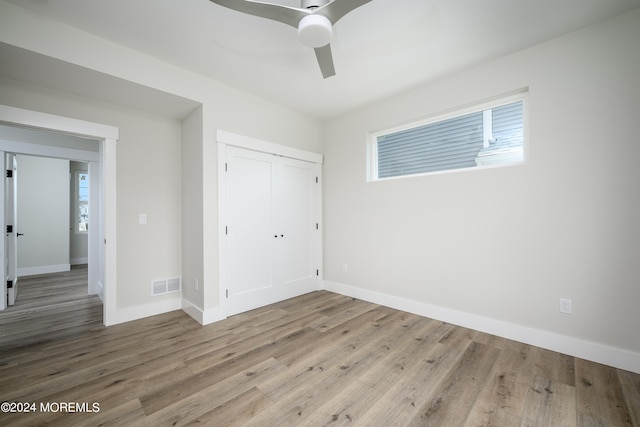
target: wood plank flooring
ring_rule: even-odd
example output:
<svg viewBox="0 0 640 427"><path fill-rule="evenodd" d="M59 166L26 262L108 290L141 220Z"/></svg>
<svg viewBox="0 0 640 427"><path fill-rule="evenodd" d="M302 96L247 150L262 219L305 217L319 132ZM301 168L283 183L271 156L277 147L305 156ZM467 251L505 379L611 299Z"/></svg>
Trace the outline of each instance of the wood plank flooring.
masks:
<svg viewBox="0 0 640 427"><path fill-rule="evenodd" d="M0 425L32 426L37 425L132 425L153 426L176 425L248 426L563 426L640 426L640 375L635 374L328 292L316 292L256 310L204 327L179 311L105 328L101 326L102 307L98 298L86 296L86 272L78 271L22 279L18 303L0 314L0 401L37 404L35 413L0 413ZM65 402L73 402L80 411L74 413L60 409ZM95 403L100 406L98 412L87 412Z"/></svg>

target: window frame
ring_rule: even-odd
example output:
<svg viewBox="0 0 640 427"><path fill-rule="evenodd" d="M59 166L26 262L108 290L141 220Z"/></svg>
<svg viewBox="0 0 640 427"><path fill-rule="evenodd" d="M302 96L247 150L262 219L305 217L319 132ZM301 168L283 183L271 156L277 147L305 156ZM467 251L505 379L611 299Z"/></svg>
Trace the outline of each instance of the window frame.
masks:
<svg viewBox="0 0 640 427"><path fill-rule="evenodd" d="M87 189L89 189L89 175L88 170L75 170L73 175L74 177L74 231L75 234L88 234L88 228L83 231L79 230L80 220L80 207L81 203L80 198L80 175L86 175L87 179ZM87 215L89 218L89 199L86 203L87 209ZM90 198L90 195L87 197ZM87 220L87 224L89 223Z"/></svg>
<svg viewBox="0 0 640 427"><path fill-rule="evenodd" d="M457 108L416 121L377 131L373 131L369 133L367 144L367 182L373 182L426 176L480 170L501 167L524 165L529 159L528 116L528 89L521 91L464 107ZM478 165L469 167L417 173L378 178L378 137L429 125L475 113L485 112L494 108L513 103L522 101L523 127L523 160L487 165ZM487 135L483 135L484 140Z"/></svg>

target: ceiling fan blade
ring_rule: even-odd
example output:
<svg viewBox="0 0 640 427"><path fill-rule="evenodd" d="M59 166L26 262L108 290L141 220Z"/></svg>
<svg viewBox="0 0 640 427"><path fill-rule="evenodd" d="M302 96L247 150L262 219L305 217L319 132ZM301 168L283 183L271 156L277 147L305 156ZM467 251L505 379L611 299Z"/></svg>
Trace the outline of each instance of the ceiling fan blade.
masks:
<svg viewBox="0 0 640 427"><path fill-rule="evenodd" d="M313 13L324 15L334 24L344 16L353 10L371 1L372 0L334 0L329 3L314 10Z"/></svg>
<svg viewBox="0 0 640 427"><path fill-rule="evenodd" d="M277 21L291 26L297 29L300 19L312 13L309 10L281 5L250 0L210 0L212 2L230 9L252 15Z"/></svg>
<svg viewBox="0 0 640 427"><path fill-rule="evenodd" d="M332 55L331 49L329 43L328 45L318 48L314 49L319 66L323 76L325 79L335 75L335 70Z"/></svg>

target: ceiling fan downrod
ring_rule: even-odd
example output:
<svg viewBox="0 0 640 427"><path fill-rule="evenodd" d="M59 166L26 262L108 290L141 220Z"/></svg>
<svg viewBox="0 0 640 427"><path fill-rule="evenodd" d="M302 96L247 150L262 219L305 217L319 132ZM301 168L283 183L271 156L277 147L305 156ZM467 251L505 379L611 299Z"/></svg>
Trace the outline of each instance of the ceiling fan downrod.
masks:
<svg viewBox="0 0 640 427"><path fill-rule="evenodd" d="M319 7L323 6L331 2L331 0L301 0L301 8L306 9L315 9Z"/></svg>

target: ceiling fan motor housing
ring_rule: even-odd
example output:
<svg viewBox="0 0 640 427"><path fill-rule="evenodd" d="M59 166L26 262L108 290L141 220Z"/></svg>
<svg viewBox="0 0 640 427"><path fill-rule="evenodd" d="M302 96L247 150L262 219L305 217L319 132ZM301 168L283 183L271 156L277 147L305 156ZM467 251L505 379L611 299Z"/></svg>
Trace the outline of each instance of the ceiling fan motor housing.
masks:
<svg viewBox="0 0 640 427"><path fill-rule="evenodd" d="M332 25L328 18L324 16L316 14L314 14L303 17L299 23L298 30L298 37L301 42L308 47L317 48L325 46L330 43L332 35Z"/></svg>

